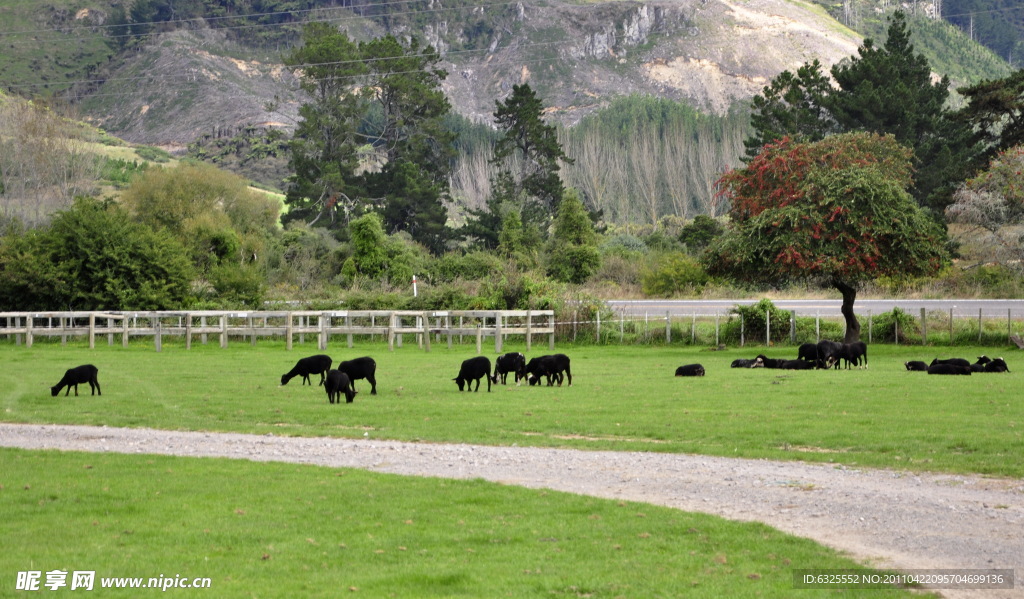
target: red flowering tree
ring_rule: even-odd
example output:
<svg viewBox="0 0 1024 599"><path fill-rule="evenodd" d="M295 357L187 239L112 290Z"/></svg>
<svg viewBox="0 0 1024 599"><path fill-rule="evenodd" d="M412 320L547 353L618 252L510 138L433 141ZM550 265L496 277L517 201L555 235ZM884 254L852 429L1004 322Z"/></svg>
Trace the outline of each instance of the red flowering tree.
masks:
<svg viewBox="0 0 1024 599"><path fill-rule="evenodd" d="M843 296L842 312L846 320L846 342L859 341L860 327L852 308L861 282L879 277L918 276L936 272L947 260L944 230L920 209L908 191L912 181L912 151L898 144L893 137L866 133L854 133L832 136L814 143L797 143L786 138L769 145L743 169L730 171L719 181L720 193L731 202L729 231L705 253L704 264L709 273L751 283L776 286L799 280L836 288Z"/></svg>

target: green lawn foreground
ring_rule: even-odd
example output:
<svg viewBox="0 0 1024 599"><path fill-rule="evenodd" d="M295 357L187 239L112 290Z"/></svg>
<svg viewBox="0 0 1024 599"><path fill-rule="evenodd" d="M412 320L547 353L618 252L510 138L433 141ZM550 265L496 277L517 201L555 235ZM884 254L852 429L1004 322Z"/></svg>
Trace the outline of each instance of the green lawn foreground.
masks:
<svg viewBox="0 0 1024 599"><path fill-rule="evenodd" d="M279 378L301 357L319 353L312 342L286 352L283 342L233 343L228 349L195 343L191 350L166 341L162 353L141 342L126 348L101 344L93 351L81 344L37 344L31 348L0 343L0 421L62 423L311 436L369 437L401 440L690 453L751 458L793 459L859 466L1024 477L1024 411L1019 392L1024 362L1006 348L953 348L870 346L868 370L794 371L728 368L736 357L752 358L766 349L755 346L718 351L662 346L559 346L556 350L572 357L573 385L560 387L495 386L491 392L459 392L453 380L462 360L477 355L472 341L452 349L436 342L429 353L407 344L391 353L383 344L357 344L353 350L335 342L327 351L336 361L369 355L377 359L378 396L370 395L366 381L356 381L359 394L353 404L329 405L321 386L303 386L298 377L282 388ZM1006 357L1011 373L938 376L904 370L904 360L958 356L972 359L981 354ZM98 365L103 397L90 397L87 385L76 396L51 398L49 391L67 368L85 363ZM701 362L708 372L703 378L673 377L678 364ZM795 357L795 347L781 347L764 352L773 357ZM534 347L527 357L549 353L546 347ZM484 352L494 359L493 345Z"/></svg>
<svg viewBox="0 0 1024 599"><path fill-rule="evenodd" d="M167 596L184 597L436 597L622 597L626 598L834 596L835 589L795 588L793 569L861 567L832 550L756 523L742 523L640 503L606 500L558 492L518 488L480 481L459 481L367 473L356 470L236 460L0 449L0 531L6 550L0 553L0 596L21 596L14 589L18 571L50 571L95 571L93 591L61 589L54 596L143 597L160 595L161 590L102 588L104 579L116 577L167 580L209 578L208 589L167 588ZM842 593L852 597L920 597L905 590L851 589ZM40 584L41 593L55 594Z"/></svg>

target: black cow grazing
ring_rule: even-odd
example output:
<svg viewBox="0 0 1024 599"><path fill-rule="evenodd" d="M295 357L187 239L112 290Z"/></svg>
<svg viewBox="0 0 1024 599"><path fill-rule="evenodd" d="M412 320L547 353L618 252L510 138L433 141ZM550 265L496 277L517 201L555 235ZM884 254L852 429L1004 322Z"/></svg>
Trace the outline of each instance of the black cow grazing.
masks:
<svg viewBox="0 0 1024 599"><path fill-rule="evenodd" d="M787 360L781 359L777 359L769 358L762 354L754 358L761 361L763 367L771 369L776 369L781 368L782 363Z"/></svg>
<svg viewBox="0 0 1024 599"><path fill-rule="evenodd" d="M817 359L820 368L828 368L833 366L838 369L842 344L828 340L823 340L817 343Z"/></svg>
<svg viewBox="0 0 1024 599"><path fill-rule="evenodd" d="M863 358L865 367L867 367L867 348L866 343L858 341L853 343L845 344L841 344L838 352L835 356L838 366L838 360L843 360L847 369L849 369L851 365L859 367L861 358Z"/></svg>
<svg viewBox="0 0 1024 599"><path fill-rule="evenodd" d="M304 384L309 383L311 386L310 377L311 374L321 374L320 385L324 385L324 378L326 374L331 368L333 361L328 355L316 355L299 359L295 366L287 373L281 376L281 386L286 385L290 380L296 376L301 376Z"/></svg>
<svg viewBox="0 0 1024 599"><path fill-rule="evenodd" d="M339 370L329 370L326 377L324 386L331 404L340 403L341 395L344 394L346 398L346 403L352 403L357 393L348 375Z"/></svg>
<svg viewBox="0 0 1024 599"><path fill-rule="evenodd" d="M376 362L370 357L363 357L355 359L340 362L336 369L344 373L349 377L354 391L354 381L358 379L366 379L371 385L371 395L376 395L376 382L375 378Z"/></svg>
<svg viewBox="0 0 1024 599"><path fill-rule="evenodd" d="M685 376L705 376L705 368L700 364L690 364L688 365L683 365L677 368L674 375L678 377Z"/></svg>
<svg viewBox="0 0 1024 599"><path fill-rule="evenodd" d="M930 365L927 370L927 374L952 375L971 375L972 373L970 365L966 365L943 363L939 363Z"/></svg>
<svg viewBox="0 0 1024 599"><path fill-rule="evenodd" d="M479 392L480 378L486 378L487 382L487 391L491 392L491 363L488 357L483 356L479 356L465 360L462 364L458 375L455 379L460 391L464 390L469 391L472 385L472 381L476 380L476 387L475 391Z"/></svg>
<svg viewBox="0 0 1024 599"><path fill-rule="evenodd" d="M57 396L62 388L67 388L64 396L68 396L72 387L74 387L75 395L78 396L78 384L83 383L89 383L92 395L102 395L99 383L97 378L98 372L98 368L91 364L87 364L72 368L67 370L62 378L56 386L51 387L51 396Z"/></svg>
<svg viewBox="0 0 1024 599"><path fill-rule="evenodd" d="M497 385L499 376L503 385L507 383L507 373L514 373L514 381L517 385L520 384L520 379L526 378L526 360L524 354L517 352L510 352L498 357L495 363L494 374L491 381Z"/></svg>
<svg viewBox="0 0 1024 599"><path fill-rule="evenodd" d="M984 372L989 373L996 373L1009 372L1008 366L1002 357L988 361L984 366Z"/></svg>
<svg viewBox="0 0 1024 599"><path fill-rule="evenodd" d="M560 387L564 380L568 378L568 385L571 386L572 380L569 357L563 354L555 354L533 358L527 363L525 370L530 386L538 385L542 376L547 379L548 386L552 386L556 380Z"/></svg>
<svg viewBox="0 0 1024 599"><path fill-rule="evenodd" d="M738 359L734 360L731 364L731 368L755 368L764 367L763 360L759 357L754 359Z"/></svg>
<svg viewBox="0 0 1024 599"><path fill-rule="evenodd" d="M804 343L798 347L798 355L797 359L805 360L815 362L818 360L818 356L817 345L813 343Z"/></svg>
<svg viewBox="0 0 1024 599"><path fill-rule="evenodd" d="M966 367L970 370L970 363L968 360L960 358L951 358L949 359L933 359L930 365L932 366L939 365L953 365Z"/></svg>
<svg viewBox="0 0 1024 599"><path fill-rule="evenodd" d="M816 366L816 361L808 361L800 359L796 359L794 360L782 360L778 368L788 370L813 370Z"/></svg>
<svg viewBox="0 0 1024 599"><path fill-rule="evenodd" d="M922 361L909 361L905 363L906 370L911 371L927 371L929 366Z"/></svg>

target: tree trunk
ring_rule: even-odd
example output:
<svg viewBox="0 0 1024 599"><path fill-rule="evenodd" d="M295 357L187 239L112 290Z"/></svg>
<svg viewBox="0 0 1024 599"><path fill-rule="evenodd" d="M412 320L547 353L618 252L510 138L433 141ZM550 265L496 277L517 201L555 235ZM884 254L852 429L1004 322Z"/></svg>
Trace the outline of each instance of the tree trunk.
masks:
<svg viewBox="0 0 1024 599"><path fill-rule="evenodd" d="M842 295L843 299L841 310L846 322L846 331L844 339L844 343L851 343L860 341L860 325L854 312L853 307L856 297L857 289L844 281L834 278L831 282L832 286L839 290Z"/></svg>

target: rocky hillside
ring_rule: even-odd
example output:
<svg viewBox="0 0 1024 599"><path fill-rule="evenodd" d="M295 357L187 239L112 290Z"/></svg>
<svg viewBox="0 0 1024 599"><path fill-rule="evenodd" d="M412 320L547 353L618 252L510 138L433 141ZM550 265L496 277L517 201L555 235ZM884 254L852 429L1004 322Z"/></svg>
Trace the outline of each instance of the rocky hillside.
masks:
<svg viewBox="0 0 1024 599"><path fill-rule="evenodd" d="M445 87L457 111L479 121L489 120L496 100L503 97L514 83L530 82L551 109L551 116L569 125L620 95L649 94L681 100L707 111L722 113L735 101L750 97L779 72L816 58L828 65L856 53L860 36L837 23L816 5L782 0L658 0L646 2L524 2L510 4L489 22L489 35L484 49L465 49L466 21L459 13L439 13L435 20L417 32L407 25L395 34L421 34L444 53L449 74ZM205 132L251 124L291 127L302 99L296 95L291 75L279 65L281 51L254 52L213 28L194 27L159 34L104 75L103 83L89 90L81 108L89 121L132 142L181 147ZM366 19L352 18L338 22L355 37L371 37L385 30ZM276 105L269 112L266 105L276 98Z"/></svg>

